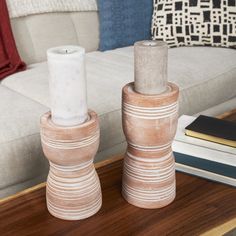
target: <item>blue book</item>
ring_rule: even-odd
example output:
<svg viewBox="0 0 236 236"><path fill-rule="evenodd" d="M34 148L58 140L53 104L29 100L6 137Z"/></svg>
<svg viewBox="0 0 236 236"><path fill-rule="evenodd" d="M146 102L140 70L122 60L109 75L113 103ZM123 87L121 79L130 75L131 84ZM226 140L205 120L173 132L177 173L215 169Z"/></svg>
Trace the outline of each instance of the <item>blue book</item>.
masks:
<svg viewBox="0 0 236 236"><path fill-rule="evenodd" d="M234 166L216 162L214 161L204 159L190 155L187 155L182 153L174 152L174 154L176 162L176 170L201 177L214 181L223 183L231 185L236 187L236 167Z"/></svg>

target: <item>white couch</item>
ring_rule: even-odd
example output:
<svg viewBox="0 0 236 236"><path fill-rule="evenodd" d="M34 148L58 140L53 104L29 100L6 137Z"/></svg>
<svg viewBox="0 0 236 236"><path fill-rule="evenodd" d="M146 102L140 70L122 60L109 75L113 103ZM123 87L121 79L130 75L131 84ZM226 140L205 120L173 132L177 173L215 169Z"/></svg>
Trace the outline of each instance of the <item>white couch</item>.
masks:
<svg viewBox="0 0 236 236"><path fill-rule="evenodd" d="M22 58L29 65L27 70L5 78L0 85L1 98L0 103L1 114L0 119L0 168L0 197L6 196L45 180L48 169L48 164L42 153L39 132L39 117L49 109L48 74L46 59L46 50L51 47L68 44L84 46L88 53L86 58L87 64L88 98L89 107L99 114L101 130L101 142L98 155L96 156L95 161L107 158L112 155L123 152L125 148L125 139L123 135L121 123L121 89L127 83L133 80L133 48L129 47L105 52L104 53L97 51L99 42L99 31L98 12L54 13L42 14L12 19L12 25L18 49ZM206 114L209 108L211 114L219 113L234 106L236 100L232 100L236 95L236 50L228 49L204 47L184 47L169 50L169 80L174 82L180 86L180 114L194 114L202 111Z"/></svg>

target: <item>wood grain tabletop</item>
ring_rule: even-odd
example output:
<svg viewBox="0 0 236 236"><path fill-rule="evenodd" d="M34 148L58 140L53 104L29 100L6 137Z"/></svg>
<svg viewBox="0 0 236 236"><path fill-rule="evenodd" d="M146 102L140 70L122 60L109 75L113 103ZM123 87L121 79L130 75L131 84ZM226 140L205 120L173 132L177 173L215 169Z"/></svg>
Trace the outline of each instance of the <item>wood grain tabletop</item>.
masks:
<svg viewBox="0 0 236 236"><path fill-rule="evenodd" d="M121 183L122 159L114 162L97 169L102 185L103 199L103 205L100 211L92 217L81 221L66 221L60 220L50 215L46 209L45 186L28 193L1 203L0 208L0 235L87 235L172 235L176 236L181 235L198 235L226 222L236 218L236 189L229 186L209 181L181 173L177 173L177 195L175 201L165 208L154 210L146 210L135 207L127 203L121 196Z"/></svg>

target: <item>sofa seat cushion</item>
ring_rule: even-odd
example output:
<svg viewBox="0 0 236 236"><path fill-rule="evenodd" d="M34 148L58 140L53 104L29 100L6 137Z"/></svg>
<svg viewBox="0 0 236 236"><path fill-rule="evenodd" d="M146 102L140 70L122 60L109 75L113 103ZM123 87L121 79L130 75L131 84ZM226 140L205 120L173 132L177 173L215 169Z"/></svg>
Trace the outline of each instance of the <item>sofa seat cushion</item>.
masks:
<svg viewBox="0 0 236 236"><path fill-rule="evenodd" d="M1 96L0 105L1 114L0 119L0 162L0 198L3 197L2 192L4 192L4 195L11 194L11 192L7 193L4 189L7 187L17 185L42 176L42 174L47 172L47 162L43 155L40 143L39 130L39 119L40 115L48 110L46 107L0 85L0 92Z"/></svg>
<svg viewBox="0 0 236 236"><path fill-rule="evenodd" d="M180 114L187 114L191 115L223 102L235 96L236 96L236 50L230 49L203 47L186 47L184 48L175 48L169 50L169 67L168 76L170 81L174 82L180 86ZM103 52L97 52L88 53L86 57L87 69L88 99L89 107L97 112L100 118L101 132L101 137L100 152L124 141L121 123L121 91L123 86L134 79L133 66L133 46L119 49ZM5 79L2 83L13 90L40 103L45 106L49 107L48 72L46 63L29 65L29 70L11 76Z"/></svg>

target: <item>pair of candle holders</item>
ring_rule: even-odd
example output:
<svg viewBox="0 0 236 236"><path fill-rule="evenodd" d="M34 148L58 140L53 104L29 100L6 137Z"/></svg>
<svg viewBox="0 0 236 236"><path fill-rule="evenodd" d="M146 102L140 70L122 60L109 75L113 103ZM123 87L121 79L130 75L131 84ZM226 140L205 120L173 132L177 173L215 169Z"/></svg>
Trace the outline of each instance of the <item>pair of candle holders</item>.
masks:
<svg viewBox="0 0 236 236"><path fill-rule="evenodd" d="M152 94L139 92L139 88L138 83L130 83L125 86L122 91L122 122L124 132L128 145L124 158L122 185L122 195L129 203L138 207L149 209L161 208L169 204L174 200L176 191L175 174L175 163L171 145L176 132L178 116L178 100L179 90L177 86L172 83L167 83L163 85L164 90L156 95L152 90ZM50 168L46 188L46 193L47 207L50 213L56 217L66 220L77 220L84 219L93 215L101 208L102 202L102 196L100 182L93 163L99 144L99 138L100 132L97 114L93 111L89 111L88 118L84 123L70 127L66 127L55 124L52 120L51 112L44 114L41 118L41 138L43 150L50 163ZM145 80L145 70L141 69L141 81ZM139 67L139 57L137 56L137 61L136 65ZM150 74L146 74L147 79L150 81ZM167 52L166 45L164 45L165 53ZM140 76L137 71L136 77ZM165 78L166 73L162 74ZM165 57L164 64L166 64Z"/></svg>

